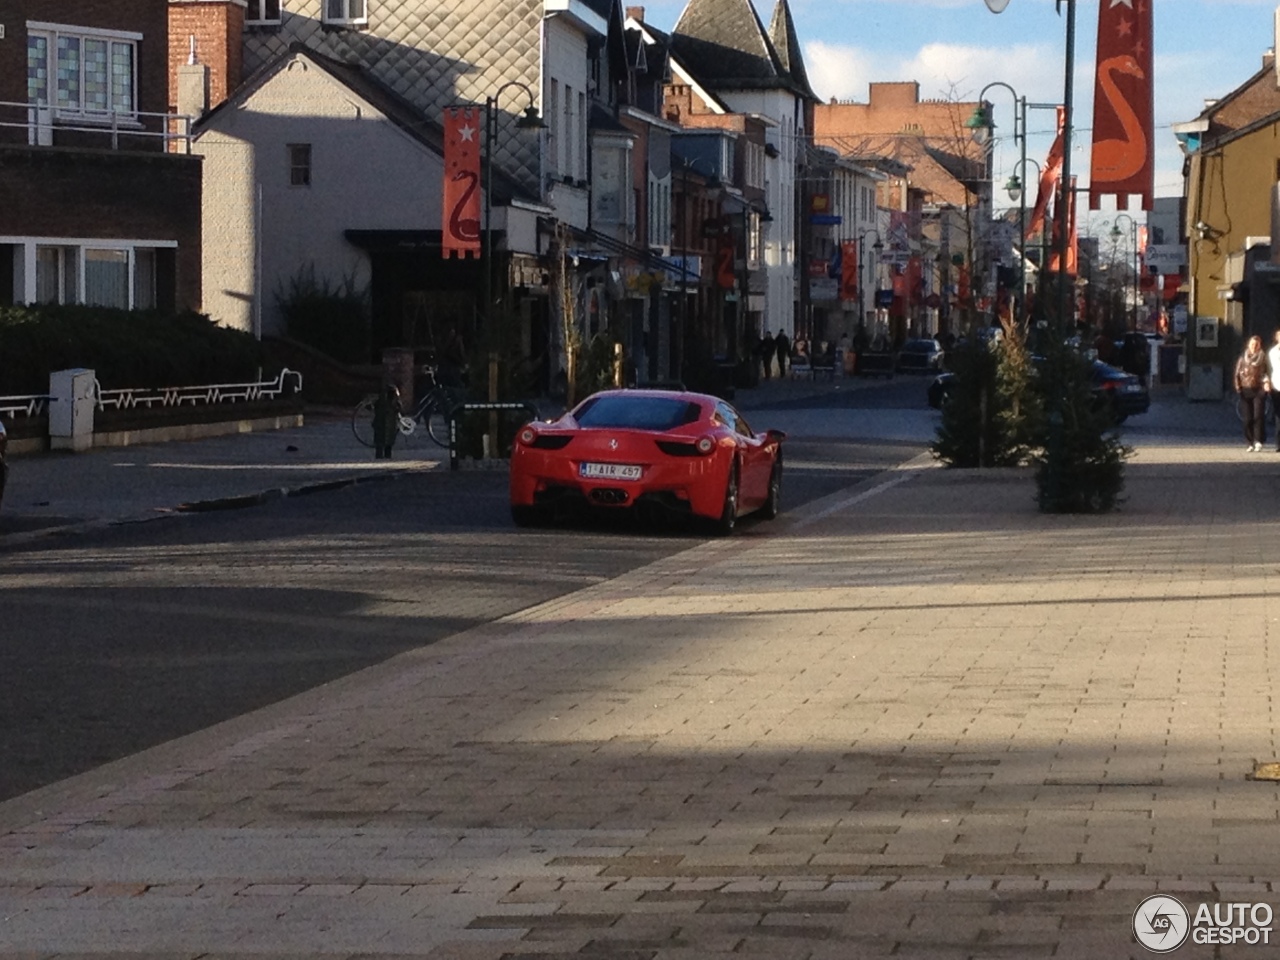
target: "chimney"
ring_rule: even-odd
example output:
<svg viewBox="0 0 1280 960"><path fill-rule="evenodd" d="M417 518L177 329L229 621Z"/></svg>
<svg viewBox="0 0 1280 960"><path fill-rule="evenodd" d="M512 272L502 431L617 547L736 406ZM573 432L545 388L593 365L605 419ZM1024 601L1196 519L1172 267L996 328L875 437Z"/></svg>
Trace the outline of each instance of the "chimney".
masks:
<svg viewBox="0 0 1280 960"><path fill-rule="evenodd" d="M645 16L645 8L642 6L628 6L625 11L627 18L643 23Z"/></svg>
<svg viewBox="0 0 1280 960"><path fill-rule="evenodd" d="M181 74L184 68L200 66L207 76L200 99L206 111L227 99L241 83L243 66L242 57L245 5L241 0L170 0L168 5L170 92L169 103L174 110L178 110L179 98L183 95ZM188 85L196 83L194 70L187 80ZM195 39L196 57L191 48L191 38Z"/></svg>
<svg viewBox="0 0 1280 960"><path fill-rule="evenodd" d="M177 68L176 112L198 120L209 108L209 68L198 61L196 36L192 34L189 38L189 52L186 62Z"/></svg>

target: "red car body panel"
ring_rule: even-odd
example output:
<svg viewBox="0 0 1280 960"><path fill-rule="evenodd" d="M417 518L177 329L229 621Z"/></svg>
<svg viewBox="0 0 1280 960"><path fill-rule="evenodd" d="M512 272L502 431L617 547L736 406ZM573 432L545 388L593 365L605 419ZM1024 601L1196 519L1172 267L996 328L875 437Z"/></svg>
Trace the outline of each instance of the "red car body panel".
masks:
<svg viewBox="0 0 1280 960"><path fill-rule="evenodd" d="M512 454L510 469L510 503L516 507L550 506L563 497L578 499L594 507L623 508L649 501L700 517L718 519L723 511L730 470L736 463L739 477L738 514L756 511L767 501L770 477L780 449L780 435L749 435L727 425L717 416L723 400L699 394L658 391L607 391L590 398L555 422L528 425L535 439L530 442L518 439ZM597 396L629 396L639 398L665 398L699 405L699 414L695 420L665 431L628 428L580 426L574 415ZM589 469L638 468L638 478L585 477L583 464L600 465ZM707 454L675 455L662 449L659 442L694 448L701 438L710 438L713 447ZM559 442L552 438L568 438L559 449L540 448L539 443Z"/></svg>

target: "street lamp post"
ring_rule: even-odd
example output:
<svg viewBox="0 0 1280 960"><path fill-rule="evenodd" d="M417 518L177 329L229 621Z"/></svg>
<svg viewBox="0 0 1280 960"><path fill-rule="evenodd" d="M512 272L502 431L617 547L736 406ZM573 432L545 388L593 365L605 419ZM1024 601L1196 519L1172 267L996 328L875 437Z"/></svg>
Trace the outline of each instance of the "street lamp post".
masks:
<svg viewBox="0 0 1280 960"><path fill-rule="evenodd" d="M1136 332L1138 326L1139 282L1138 225L1132 216L1122 212L1117 215L1111 231L1112 240L1118 241L1123 234L1120 228L1119 222L1122 218L1128 221L1131 249L1133 284L1133 301L1132 312L1129 317L1129 329Z"/></svg>
<svg viewBox="0 0 1280 960"><path fill-rule="evenodd" d="M1042 168L1037 161L1023 156L1015 166L1014 171L1005 185L1009 199L1019 203L1019 220L1020 228L1018 249L1019 253L1019 278L1018 305L1020 313L1025 308L1026 279L1025 275L1026 257L1026 190L1023 179L1026 175L1026 164L1030 163L1036 170L1036 182L1038 183L1042 174ZM1046 259L1042 246L1039 269L1042 273L1046 265Z"/></svg>
<svg viewBox="0 0 1280 960"><path fill-rule="evenodd" d="M676 337L676 363L675 378L683 383L685 358L684 343L688 326L689 266L689 233L692 221L689 188L689 172L701 162L705 162L705 158L697 157L691 159L677 154L681 164L682 201L681 206L681 306L678 316L678 325ZM721 185L716 172L712 171L706 175L706 193L713 198L718 196Z"/></svg>
<svg viewBox="0 0 1280 960"><path fill-rule="evenodd" d="M1076 0L1054 0L1059 14L1064 3L1067 7L1064 71L1063 126L1062 132L1063 146L1063 165L1058 199L1059 237L1059 307L1056 334L1061 335L1065 329L1067 312L1069 303L1066 280L1067 258L1070 246L1068 233L1069 221L1068 201L1070 196L1071 162L1073 125ZM1009 0L985 0L987 6L994 13L999 14L1007 7Z"/></svg>
<svg viewBox="0 0 1280 960"><path fill-rule="evenodd" d="M868 234L872 234L877 238L872 245L872 249L877 255L877 263L879 253L883 248L883 243L877 230L871 229L862 231L858 236L859 266L859 295L861 316L859 323L865 328L867 314L866 307L866 287L865 278L867 263L865 256L865 238Z"/></svg>
<svg viewBox="0 0 1280 960"><path fill-rule="evenodd" d="M1007 83L996 81L986 85L979 94L979 105L966 123L975 142L984 147L996 129L984 95L994 87L1000 87L1009 92L1013 99L1015 109L1013 139L1020 149L1019 159L1015 166L1015 173L1005 185L1012 200L1019 201L1019 238L1018 243L1020 255L1025 243L1026 223L1025 193L1018 178L1019 169L1024 175L1027 162L1027 109L1057 109L1057 105L1049 103L1030 103ZM1024 306L1025 280L1025 256L1019 256L1019 294L1014 314L1016 318L1021 314Z"/></svg>
<svg viewBox="0 0 1280 960"><path fill-rule="evenodd" d="M1063 159L1056 214L1059 230L1059 244L1058 309L1052 332L1055 353L1061 350L1067 323L1068 310L1070 305L1067 278L1067 260L1070 247L1069 227L1070 223L1069 202L1071 195L1071 165L1073 128L1075 33L1077 0L1054 0L1059 14L1065 2L1067 8L1064 65L1064 87L1062 123ZM1063 482L1063 442L1064 422L1058 364L1054 363L1051 367L1049 388L1050 394L1046 448L1046 477L1041 499L1041 507L1059 503ZM998 14L1007 6L1008 0L984 0L990 10Z"/></svg>
<svg viewBox="0 0 1280 960"><path fill-rule="evenodd" d="M535 103L536 98L530 87L519 81L509 81L501 86L485 100L484 207L484 221L485 225L483 258L485 263L484 280L484 308L483 315L488 339L495 335L494 304L494 259L495 251L492 226L494 154L498 133L499 112L498 107L500 96L509 89L520 89L527 95L529 103L515 124L518 129L540 129L545 127Z"/></svg>

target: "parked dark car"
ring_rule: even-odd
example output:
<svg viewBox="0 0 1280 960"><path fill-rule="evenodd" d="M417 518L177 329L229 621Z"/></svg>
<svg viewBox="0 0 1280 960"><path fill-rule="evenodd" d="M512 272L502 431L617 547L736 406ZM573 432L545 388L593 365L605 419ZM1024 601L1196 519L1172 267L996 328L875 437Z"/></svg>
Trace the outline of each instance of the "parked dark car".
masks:
<svg viewBox="0 0 1280 960"><path fill-rule="evenodd" d="M951 392L955 388L956 377L954 373L946 372L938 375L930 382L927 393L929 405L935 409L940 409L949 397Z"/></svg>
<svg viewBox="0 0 1280 960"><path fill-rule="evenodd" d="M1094 396L1109 403L1115 424L1123 423L1129 416L1146 413L1150 405L1150 393L1138 375L1126 372L1108 364L1094 360L1091 369Z"/></svg>
<svg viewBox="0 0 1280 960"><path fill-rule="evenodd" d="M941 369L944 352L936 340L929 338L918 338L905 341L898 353L895 369L899 372L933 372Z"/></svg>
<svg viewBox="0 0 1280 960"><path fill-rule="evenodd" d="M6 454L7 450L7 432L4 425L3 420L0 420L0 504L2 504L4 492L6 484L8 471Z"/></svg>
<svg viewBox="0 0 1280 960"><path fill-rule="evenodd" d="M1150 404L1150 394L1138 376L1123 371L1101 361L1093 360L1090 371L1093 393L1100 403L1106 403L1110 408L1114 422L1119 425L1131 416L1148 412ZM929 406L940 410L956 386L956 374L944 372L935 377L929 385L927 394ZM1038 366L1042 358L1034 358Z"/></svg>

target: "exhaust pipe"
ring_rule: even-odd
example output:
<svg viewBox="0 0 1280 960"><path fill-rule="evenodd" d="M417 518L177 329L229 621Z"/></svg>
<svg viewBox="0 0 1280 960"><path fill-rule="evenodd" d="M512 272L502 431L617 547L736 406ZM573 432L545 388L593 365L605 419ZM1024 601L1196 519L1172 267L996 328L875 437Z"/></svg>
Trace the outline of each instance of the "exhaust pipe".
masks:
<svg viewBox="0 0 1280 960"><path fill-rule="evenodd" d="M600 488L591 491L590 495L591 499L599 503L613 505L626 503L628 498L628 493L624 490L612 488Z"/></svg>

